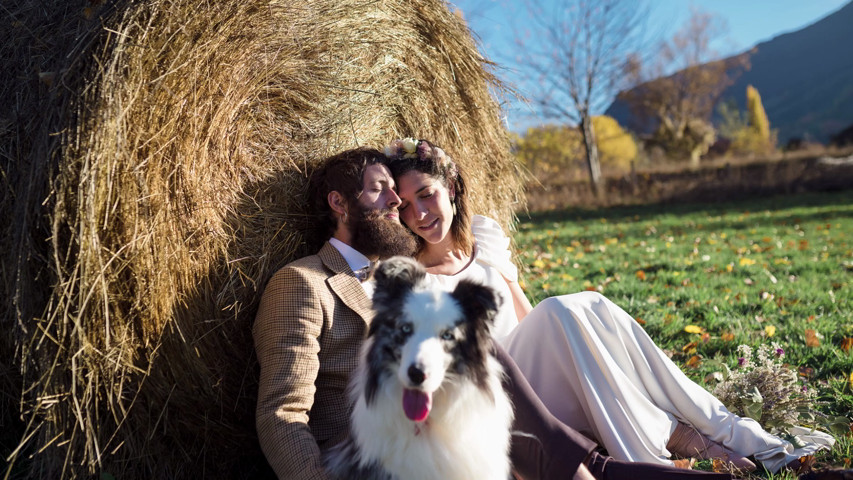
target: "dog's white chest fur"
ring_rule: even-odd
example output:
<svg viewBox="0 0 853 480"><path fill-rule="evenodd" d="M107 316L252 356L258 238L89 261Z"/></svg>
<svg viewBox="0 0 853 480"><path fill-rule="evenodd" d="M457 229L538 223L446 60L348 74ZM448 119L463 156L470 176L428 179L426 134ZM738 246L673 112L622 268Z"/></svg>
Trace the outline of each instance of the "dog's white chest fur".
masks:
<svg viewBox="0 0 853 480"><path fill-rule="evenodd" d="M406 418L401 405L402 387L394 381L382 386L374 404L368 407L363 399L357 402L352 417L352 432L360 446L363 459L378 459L388 472L400 479L505 480L510 477L510 465L507 459L510 441L509 434L513 417L512 407L500 384L501 368L493 358L489 358L490 367L494 372L489 387L494 397L487 396L480 388L469 383L449 385L437 392L434 399L435 406L425 423L415 423Z"/></svg>

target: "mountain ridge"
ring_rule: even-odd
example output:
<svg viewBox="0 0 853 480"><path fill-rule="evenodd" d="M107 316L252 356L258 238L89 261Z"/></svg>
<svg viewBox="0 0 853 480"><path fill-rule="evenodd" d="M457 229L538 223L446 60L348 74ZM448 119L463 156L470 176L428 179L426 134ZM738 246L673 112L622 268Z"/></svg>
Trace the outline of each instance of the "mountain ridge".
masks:
<svg viewBox="0 0 853 480"><path fill-rule="evenodd" d="M742 110L745 104L745 92L748 84L758 89L772 128L777 130L780 145L794 138L827 142L832 135L853 124L853 52L849 51L853 43L853 0L831 14L799 30L782 34L757 45L741 55L748 55L751 66L749 70L731 73L738 75L720 97L721 101L733 99ZM606 114L614 117L623 125L631 125L632 117L626 105L618 97L607 109Z"/></svg>

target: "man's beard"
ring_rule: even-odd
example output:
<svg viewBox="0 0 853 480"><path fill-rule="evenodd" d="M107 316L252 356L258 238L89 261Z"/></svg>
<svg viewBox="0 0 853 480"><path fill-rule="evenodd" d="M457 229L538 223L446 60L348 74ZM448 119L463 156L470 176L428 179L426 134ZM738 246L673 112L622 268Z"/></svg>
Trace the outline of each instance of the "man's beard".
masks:
<svg viewBox="0 0 853 480"><path fill-rule="evenodd" d="M392 210L365 208L359 205L355 214L351 217L352 247L367 257L377 256L382 260L396 255L413 256L416 252L418 247L416 239L413 233L400 223L387 218L386 215Z"/></svg>

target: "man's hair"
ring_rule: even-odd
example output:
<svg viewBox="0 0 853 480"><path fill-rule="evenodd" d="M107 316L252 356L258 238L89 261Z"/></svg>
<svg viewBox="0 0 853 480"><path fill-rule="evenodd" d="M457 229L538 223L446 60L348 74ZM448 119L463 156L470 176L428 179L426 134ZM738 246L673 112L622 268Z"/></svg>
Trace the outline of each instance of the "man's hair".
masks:
<svg viewBox="0 0 853 480"><path fill-rule="evenodd" d="M325 240L333 235L337 225L335 215L328 203L328 195L333 191L338 191L349 205L358 200L363 191L363 175L368 166L385 162L385 155L376 149L365 147L358 148L344 151L328 158L312 172L308 182L308 191L310 204L318 219L317 234Z"/></svg>

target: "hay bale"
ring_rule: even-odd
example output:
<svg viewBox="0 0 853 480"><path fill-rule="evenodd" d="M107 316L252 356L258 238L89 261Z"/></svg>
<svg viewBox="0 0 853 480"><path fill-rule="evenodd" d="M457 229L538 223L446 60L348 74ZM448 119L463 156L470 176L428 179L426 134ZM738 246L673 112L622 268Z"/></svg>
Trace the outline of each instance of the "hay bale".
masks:
<svg viewBox="0 0 853 480"><path fill-rule="evenodd" d="M7 68L0 78L0 154L3 188L0 210L9 221L2 232L4 308L0 322L15 338L0 344L0 354L16 362L2 372L3 454L11 459L8 474L42 478L77 477L106 472L120 478L249 477L260 473L253 417L256 375L250 331L257 300L268 277L283 264L316 248L303 201L306 173L326 155L359 145L381 146L396 136L425 136L444 146L469 173L474 211L490 214L509 227L523 196L491 88L497 86L462 20L441 0L218 0L214 3L183 0L98 1L94 0L26 0L4 7L0 45Z"/></svg>

